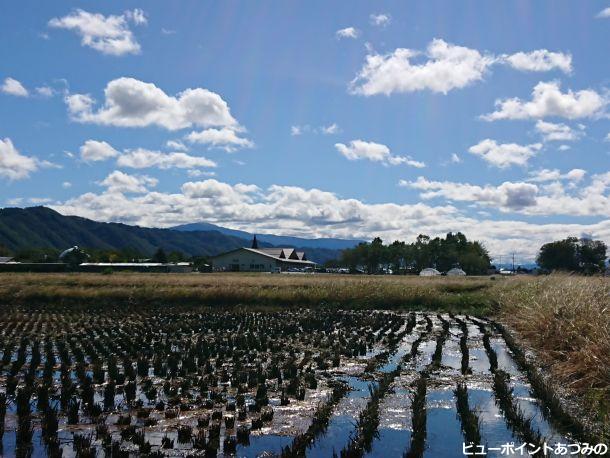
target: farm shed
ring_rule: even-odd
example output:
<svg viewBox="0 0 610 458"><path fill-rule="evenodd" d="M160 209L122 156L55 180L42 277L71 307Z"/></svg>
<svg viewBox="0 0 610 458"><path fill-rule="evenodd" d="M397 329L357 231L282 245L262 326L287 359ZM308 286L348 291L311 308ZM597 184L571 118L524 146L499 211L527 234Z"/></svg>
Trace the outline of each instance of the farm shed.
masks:
<svg viewBox="0 0 610 458"><path fill-rule="evenodd" d="M433 268L426 268L421 271L420 270L419 276L437 276L441 274L439 271Z"/></svg>
<svg viewBox="0 0 610 458"><path fill-rule="evenodd" d="M459 268L452 268L447 272L447 276L465 276L467 275L465 271Z"/></svg>

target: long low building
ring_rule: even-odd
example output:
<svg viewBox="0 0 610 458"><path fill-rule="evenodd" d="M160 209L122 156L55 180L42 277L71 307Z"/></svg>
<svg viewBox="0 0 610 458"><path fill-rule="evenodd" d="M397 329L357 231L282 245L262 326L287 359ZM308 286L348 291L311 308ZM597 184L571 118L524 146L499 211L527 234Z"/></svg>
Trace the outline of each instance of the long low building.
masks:
<svg viewBox="0 0 610 458"><path fill-rule="evenodd" d="M294 248L259 248L255 237L251 248L243 247L219 255L211 259L215 270L225 271L258 272L265 272L286 271L292 269L313 269L317 263L308 260L305 253L296 251Z"/></svg>

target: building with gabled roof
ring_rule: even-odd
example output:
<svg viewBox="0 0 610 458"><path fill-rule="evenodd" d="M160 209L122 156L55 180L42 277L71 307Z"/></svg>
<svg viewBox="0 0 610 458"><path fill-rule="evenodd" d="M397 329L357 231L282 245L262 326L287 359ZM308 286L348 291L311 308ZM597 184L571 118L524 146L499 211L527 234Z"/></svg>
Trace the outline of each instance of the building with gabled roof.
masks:
<svg viewBox="0 0 610 458"><path fill-rule="evenodd" d="M305 252L298 252L293 248L272 247L270 248L259 248L255 236L250 248L246 247L238 248L216 256L211 259L215 270L226 271L257 272L268 272L285 271L293 269L313 269L317 264L307 259Z"/></svg>

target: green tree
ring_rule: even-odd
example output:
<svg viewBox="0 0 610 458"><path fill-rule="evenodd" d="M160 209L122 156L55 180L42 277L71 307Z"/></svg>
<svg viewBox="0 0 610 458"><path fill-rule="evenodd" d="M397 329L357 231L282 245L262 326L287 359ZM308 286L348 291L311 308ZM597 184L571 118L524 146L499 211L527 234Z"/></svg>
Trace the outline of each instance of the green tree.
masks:
<svg viewBox="0 0 610 458"><path fill-rule="evenodd" d="M603 271L605 266L607 247L604 242L583 238L569 237L563 240L551 242L543 245L540 249L537 259L538 265L543 269L549 271L557 270L577 272L591 274Z"/></svg>
<svg viewBox="0 0 610 458"><path fill-rule="evenodd" d="M550 271L556 270L571 271L579 271L578 250L578 239L575 237L569 237L563 240L551 242L543 245L540 249L536 262L542 269Z"/></svg>
<svg viewBox="0 0 610 458"><path fill-rule="evenodd" d="M581 238L579 246L579 265L581 272L588 274L600 272L604 271L606 257L607 247L603 241L598 241L585 238Z"/></svg>
<svg viewBox="0 0 610 458"><path fill-rule="evenodd" d="M157 263L164 263L164 264L168 262L168 259L166 254L163 248L159 247L155 253L152 258L152 262Z"/></svg>
<svg viewBox="0 0 610 458"><path fill-rule="evenodd" d="M87 253L83 250L77 247L75 247L69 251L62 256L60 260L64 263L69 265L70 269L76 269L80 264L88 261L89 257Z"/></svg>
<svg viewBox="0 0 610 458"><path fill-rule="evenodd" d="M444 239L437 237L433 239L426 235L420 234L414 243L410 244L400 241L395 241L386 247L380 238L376 238L370 243L362 243L351 249L342 251L341 264L354 269L358 266L365 266L368 273L379 273L379 266L390 265L395 273L402 271L418 272L426 267L434 267L442 271L447 271L454 267L461 267L468 275L486 274L490 264L490 258L488 252L481 243L468 241L465 234L459 233L448 233Z"/></svg>

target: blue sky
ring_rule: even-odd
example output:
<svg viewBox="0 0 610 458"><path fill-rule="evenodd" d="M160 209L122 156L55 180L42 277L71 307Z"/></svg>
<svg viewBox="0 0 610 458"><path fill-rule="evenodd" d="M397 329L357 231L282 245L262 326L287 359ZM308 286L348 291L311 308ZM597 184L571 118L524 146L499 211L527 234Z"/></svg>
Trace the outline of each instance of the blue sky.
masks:
<svg viewBox="0 0 610 458"><path fill-rule="evenodd" d="M494 255L516 252L523 258L531 257L541 243L570 235L591 235L610 243L610 124L607 111L610 100L610 3L602 1L427 2L161 2L21 2L4 5L0 25L0 206L49 205L61 212L102 220L163 227L202 220L240 229L291 235L413 239L419 232L436 235L459 230L485 243Z"/></svg>

